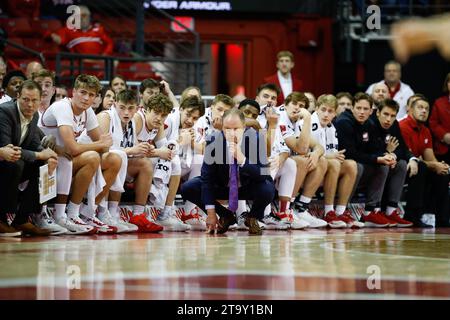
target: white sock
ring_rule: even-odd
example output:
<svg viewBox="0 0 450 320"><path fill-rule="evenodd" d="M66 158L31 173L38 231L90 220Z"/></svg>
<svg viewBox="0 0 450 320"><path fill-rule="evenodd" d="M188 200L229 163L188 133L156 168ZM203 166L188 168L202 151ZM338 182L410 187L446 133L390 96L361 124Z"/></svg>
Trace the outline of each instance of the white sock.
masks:
<svg viewBox="0 0 450 320"><path fill-rule="evenodd" d="M145 209L145 206L141 205L134 205L133 208L133 215L138 215L144 213Z"/></svg>
<svg viewBox="0 0 450 320"><path fill-rule="evenodd" d="M295 201L295 197L292 197L291 199L291 203L294 203Z"/></svg>
<svg viewBox="0 0 450 320"><path fill-rule="evenodd" d="M108 211L106 207L99 205L97 208L97 217L102 218L106 215Z"/></svg>
<svg viewBox="0 0 450 320"><path fill-rule="evenodd" d="M268 217L270 215L271 211L271 206L269 203L268 207L267 205L264 211L264 218Z"/></svg>
<svg viewBox="0 0 450 320"><path fill-rule="evenodd" d="M80 204L77 205L70 201L67 207L67 216L70 218L77 218L79 217L80 205Z"/></svg>
<svg viewBox="0 0 450 320"><path fill-rule="evenodd" d="M337 205L336 208L336 213L338 216L343 214L345 212L346 206L341 205Z"/></svg>
<svg viewBox="0 0 450 320"><path fill-rule="evenodd" d="M47 210L47 206L48 205L44 204L41 209L41 213L45 213Z"/></svg>
<svg viewBox="0 0 450 320"><path fill-rule="evenodd" d="M312 199L308 197L301 195L300 200L300 202L302 202L306 204L309 204L310 203Z"/></svg>
<svg viewBox="0 0 450 320"><path fill-rule="evenodd" d="M330 211L334 211L334 206L332 205L327 205L323 206L325 207L325 214L329 213Z"/></svg>
<svg viewBox="0 0 450 320"><path fill-rule="evenodd" d="M386 214L389 216L398 208L396 208L388 206L386 210Z"/></svg>
<svg viewBox="0 0 450 320"><path fill-rule="evenodd" d="M54 206L54 218L55 220L59 220L67 217L65 212L66 208L66 204L60 204L56 203Z"/></svg>
<svg viewBox="0 0 450 320"><path fill-rule="evenodd" d="M371 213L373 212L375 213L379 213L381 210L381 208L376 208L372 211L366 211L365 209L364 214L366 216L367 216Z"/></svg>
<svg viewBox="0 0 450 320"><path fill-rule="evenodd" d="M85 217L91 218L95 217L95 213L97 206L98 205L94 205L94 207L90 206L91 205L87 205L83 203L80 206L80 208L79 213Z"/></svg>
<svg viewBox="0 0 450 320"><path fill-rule="evenodd" d="M117 201L108 201L108 209L112 217L117 217L119 216L118 211L119 202Z"/></svg>
<svg viewBox="0 0 450 320"><path fill-rule="evenodd" d="M158 216L159 221L160 220L164 220L168 218L169 218L170 212L171 214L172 206L168 206L166 205L163 209Z"/></svg>

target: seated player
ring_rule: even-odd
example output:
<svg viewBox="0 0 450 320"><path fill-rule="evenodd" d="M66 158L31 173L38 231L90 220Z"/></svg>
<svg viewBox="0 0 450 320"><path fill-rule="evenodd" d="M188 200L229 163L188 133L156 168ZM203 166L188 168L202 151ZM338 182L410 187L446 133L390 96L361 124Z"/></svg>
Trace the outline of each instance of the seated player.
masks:
<svg viewBox="0 0 450 320"><path fill-rule="evenodd" d="M54 213L55 222L68 230L70 234L92 234L97 232L97 228L88 224L80 218L80 206L84 196L88 190L90 184L100 165L101 159L99 153L107 151L112 144L111 134L101 134L97 120L91 106L101 87L99 80L94 76L81 74L76 78L71 98L66 98L52 104L42 115L39 122L39 126L45 134L55 136L57 145L66 149L72 157L72 161L61 156L57 169L57 195ZM85 129L93 142L85 144L78 143L76 140Z"/></svg>
<svg viewBox="0 0 450 320"><path fill-rule="evenodd" d="M194 163L202 161L202 156L194 154L195 135L193 126L201 116L203 116L205 111L203 103L197 96L189 96L183 100L179 109L173 109L165 121L165 130L167 141L175 141L179 144L178 153L174 160L176 168L173 172L179 172L180 178L186 181L198 175L197 170L192 170L195 165ZM205 217L198 207L194 206L188 202L187 208L181 216L181 220L190 225L193 230L206 230Z"/></svg>
<svg viewBox="0 0 450 320"><path fill-rule="evenodd" d="M279 150L286 150L290 156L297 164L297 172L292 200L293 202L301 187L302 189L302 194L299 202L295 204L296 211L293 216L293 228L303 228L305 227L318 228L327 226L327 222L321 219L314 217L309 213L308 208L312 198L321 184L327 169L327 160L323 157L324 149L316 140L311 137L311 115L308 111L308 106L309 100L303 93L293 92L285 100L284 107L280 107L279 114L277 142Z"/></svg>
<svg viewBox="0 0 450 320"><path fill-rule="evenodd" d="M363 227L364 224L353 219L349 210L346 210L357 176L357 166L356 162L345 158L345 150L338 150L338 141L335 126L331 123L336 115L337 105L337 99L332 95L322 95L318 98L316 110L312 115L311 119L312 127L312 137L325 149L325 157L328 163L323 185L324 193L324 220L327 221L329 226L333 228L354 227ZM336 207L334 205L336 191L339 195Z"/></svg>
<svg viewBox="0 0 450 320"><path fill-rule="evenodd" d="M175 152L167 147L168 141L165 136L164 125L165 120L172 110L173 105L169 98L163 94L159 93L148 100L144 107L139 110L134 117L138 142L146 142L155 147L150 153L154 167L160 159L166 161L172 161L176 156ZM156 222L168 231L186 231L190 229L189 225L185 224L176 217L175 213L174 202L179 182L179 176L171 175L168 186L167 195L163 196L165 203L156 205L164 208L158 215Z"/></svg>
<svg viewBox="0 0 450 320"><path fill-rule="evenodd" d="M153 171L151 160L147 157L155 147L146 142L137 143L137 139L135 123L133 118L137 111L138 98L134 90L124 89L117 96L115 104L108 110L103 111L97 115L100 127L103 133L107 133L112 134L113 144L109 151L114 152L124 152L126 156L119 174L116 179L116 183L119 188L115 190L110 188L108 206L99 206L98 218L103 222L107 224L119 227L125 232L132 232L138 230L141 232L158 232L164 228L148 220L143 209L145 207L150 189ZM125 180L134 183L135 199L133 211L129 219L130 223L123 221L120 217L118 208Z"/></svg>

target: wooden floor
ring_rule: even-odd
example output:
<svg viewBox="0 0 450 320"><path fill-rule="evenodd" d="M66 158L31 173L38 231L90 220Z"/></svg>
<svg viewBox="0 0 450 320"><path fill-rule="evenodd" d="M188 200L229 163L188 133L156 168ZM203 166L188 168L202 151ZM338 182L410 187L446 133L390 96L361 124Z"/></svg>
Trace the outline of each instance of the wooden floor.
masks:
<svg viewBox="0 0 450 320"><path fill-rule="evenodd" d="M353 230L264 231L263 236L250 236L244 231L234 231L222 236L209 236L201 232L117 235L113 236L69 236L42 238L18 238L0 239L0 299L446 299L450 298L450 229L366 229Z"/></svg>

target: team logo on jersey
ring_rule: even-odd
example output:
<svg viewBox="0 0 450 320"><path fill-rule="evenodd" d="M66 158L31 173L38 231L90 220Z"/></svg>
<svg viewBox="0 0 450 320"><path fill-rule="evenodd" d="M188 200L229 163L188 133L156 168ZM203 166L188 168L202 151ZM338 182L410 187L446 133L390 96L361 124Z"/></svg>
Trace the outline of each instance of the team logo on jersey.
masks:
<svg viewBox="0 0 450 320"><path fill-rule="evenodd" d="M164 125L164 130L168 128L168 126L165 122Z"/></svg>
<svg viewBox="0 0 450 320"><path fill-rule="evenodd" d="M388 133L385 138L385 142L386 144L390 142L389 141L391 137L390 133L389 135Z"/></svg>
<svg viewBox="0 0 450 320"><path fill-rule="evenodd" d="M312 131L316 131L318 128L318 124L317 123L313 123L312 126Z"/></svg>
<svg viewBox="0 0 450 320"><path fill-rule="evenodd" d="M369 136L368 132L364 132L362 136L364 142L370 141L369 140Z"/></svg>
<svg viewBox="0 0 450 320"><path fill-rule="evenodd" d="M280 125L280 129L282 133L285 133L286 131L286 126L284 125Z"/></svg>

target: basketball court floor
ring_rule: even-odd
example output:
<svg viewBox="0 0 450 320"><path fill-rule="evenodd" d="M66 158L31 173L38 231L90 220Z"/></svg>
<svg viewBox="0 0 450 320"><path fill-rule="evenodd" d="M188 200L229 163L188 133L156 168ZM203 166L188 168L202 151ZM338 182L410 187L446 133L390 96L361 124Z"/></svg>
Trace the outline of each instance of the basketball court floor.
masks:
<svg viewBox="0 0 450 320"><path fill-rule="evenodd" d="M135 234L107 236L67 236L43 238L0 238L0 299L81 299L96 300L119 299L261 299L274 300L307 299L450 299L450 229L388 229L281 231L265 231L262 236L250 236L244 231L229 231L226 235L212 236L199 232L179 233L163 232L159 234Z"/></svg>

